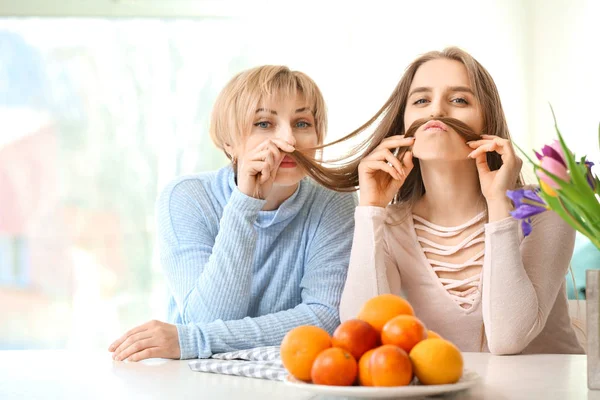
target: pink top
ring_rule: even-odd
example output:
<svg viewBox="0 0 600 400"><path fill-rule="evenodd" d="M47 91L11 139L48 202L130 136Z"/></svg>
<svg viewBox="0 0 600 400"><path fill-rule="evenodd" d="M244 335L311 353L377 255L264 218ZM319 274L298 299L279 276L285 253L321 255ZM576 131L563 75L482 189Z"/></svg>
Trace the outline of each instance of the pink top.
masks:
<svg viewBox="0 0 600 400"><path fill-rule="evenodd" d="M355 317L362 304L370 298L383 293L401 294L412 304L416 314L428 327L454 343L463 351L490 351L495 354L538 353L584 353L572 326L566 294L565 279L574 245L575 232L554 212L545 212L532 219L533 232L524 239L518 222L512 218L485 224L487 214L481 213L458 227L441 227L412 214L405 206L391 205L386 208L359 206L355 212L355 231L348 275L340 305L340 316L342 321Z"/></svg>

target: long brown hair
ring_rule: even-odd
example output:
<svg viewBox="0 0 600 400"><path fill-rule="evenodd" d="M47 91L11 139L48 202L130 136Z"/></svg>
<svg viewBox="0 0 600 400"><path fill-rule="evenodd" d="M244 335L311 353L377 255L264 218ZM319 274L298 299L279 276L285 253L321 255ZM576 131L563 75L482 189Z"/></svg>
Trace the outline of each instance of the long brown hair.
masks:
<svg viewBox="0 0 600 400"><path fill-rule="evenodd" d="M309 176L322 185L336 191L354 191L358 189L358 166L361 160L369 154L387 137L402 134L409 136L426 120L420 120L412 125L412 133L407 131L404 125L404 116L410 87L417 71L425 62L438 59L448 59L458 61L465 66L472 89L480 104L483 116L485 133L510 140L510 136L497 88L490 74L476 59L466 52L456 47L450 47L440 51L434 51L423 54L410 64L401 79L384 105L371 119L354 131L344 137L326 145L320 146L319 150L334 145L345 142L355 138L369 128L374 127L374 133L354 146L343 156L329 160L325 163L310 156L308 152L295 151L292 155ZM413 203L421 197L425 192L418 159L413 158L414 166L393 202L406 202ZM448 124L466 139L471 140L479 138L479 134L472 132L469 127L459 121L448 118L443 119L435 118ZM498 170L502 164L501 156L495 152L489 152L486 157L490 170ZM399 160L409 148L401 148L398 156ZM522 180L519 176L515 186L522 186ZM382 178L388 180L381 183L387 184L392 177Z"/></svg>

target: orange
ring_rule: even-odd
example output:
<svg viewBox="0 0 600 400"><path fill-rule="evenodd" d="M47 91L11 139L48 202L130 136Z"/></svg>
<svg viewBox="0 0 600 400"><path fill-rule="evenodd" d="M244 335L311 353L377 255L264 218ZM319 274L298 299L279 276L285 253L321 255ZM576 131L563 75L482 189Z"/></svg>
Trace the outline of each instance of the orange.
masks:
<svg viewBox="0 0 600 400"><path fill-rule="evenodd" d="M314 384L338 386L349 386L353 384L356 379L358 370L357 363L353 356L347 351L343 349L334 347L324 350L318 355L313 364L311 374L312 381Z"/></svg>
<svg viewBox="0 0 600 400"><path fill-rule="evenodd" d="M428 339L437 338L442 338L437 332L430 330L428 330L427 333L427 337Z"/></svg>
<svg viewBox="0 0 600 400"><path fill-rule="evenodd" d="M372 298L365 302L359 311L357 318L367 322L373 326L378 332L382 331L383 327L389 320L398 315L414 315L414 311L411 305L405 300L398 296L390 294L384 294Z"/></svg>
<svg viewBox="0 0 600 400"><path fill-rule="evenodd" d="M408 353L409 353L416 344L427 338L427 330L424 324L417 318L411 315L399 315L388 321L383 328L381 335L382 343L387 344L395 345L401 348Z"/></svg>
<svg viewBox="0 0 600 400"><path fill-rule="evenodd" d="M452 343L446 340L436 338L423 340L414 347L410 353L410 358L412 362L415 374L421 383L425 385L429 385L450 384L455 383L462 377L463 371L463 359L460 350Z"/></svg>
<svg viewBox="0 0 600 400"><path fill-rule="evenodd" d="M314 362L320 352L331 347L331 339L328 333L324 329L314 326L299 326L288 332L283 339L280 348L282 363L291 375L300 380L309 382L311 378L311 370Z"/></svg>
<svg viewBox="0 0 600 400"><path fill-rule="evenodd" d="M358 377L359 385L364 386L373 386L372 381L370 370L370 357L375 350L376 349L372 349L363 354L363 355L360 359L358 365L359 370L358 373Z"/></svg>
<svg viewBox="0 0 600 400"><path fill-rule="evenodd" d="M334 331L332 338L332 345L346 350L351 353L356 360L359 360L364 353L378 345L379 335L377 331L368 323L364 321L356 319L352 319L344 322Z"/></svg>
<svg viewBox="0 0 600 400"><path fill-rule="evenodd" d="M398 347L393 345L383 345L374 350L370 357L369 366L373 386L404 386L409 384L412 380L413 376L412 365L408 355L405 351Z"/></svg>

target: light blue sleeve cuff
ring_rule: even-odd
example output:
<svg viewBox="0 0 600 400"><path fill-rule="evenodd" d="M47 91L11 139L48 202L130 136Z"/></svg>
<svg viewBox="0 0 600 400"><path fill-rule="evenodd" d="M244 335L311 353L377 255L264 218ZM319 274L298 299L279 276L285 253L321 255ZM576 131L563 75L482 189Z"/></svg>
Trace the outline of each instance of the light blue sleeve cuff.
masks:
<svg viewBox="0 0 600 400"><path fill-rule="evenodd" d="M200 348L203 347L207 347L202 345L205 341L200 327L194 324L175 324L178 332L178 338L180 349L180 359L184 360L184 359L207 358L211 356L212 352Z"/></svg>
<svg viewBox="0 0 600 400"><path fill-rule="evenodd" d="M266 200L254 198L243 193L237 188L235 188L228 202L227 207L231 207L239 212L250 213L257 213L263 208L266 203Z"/></svg>

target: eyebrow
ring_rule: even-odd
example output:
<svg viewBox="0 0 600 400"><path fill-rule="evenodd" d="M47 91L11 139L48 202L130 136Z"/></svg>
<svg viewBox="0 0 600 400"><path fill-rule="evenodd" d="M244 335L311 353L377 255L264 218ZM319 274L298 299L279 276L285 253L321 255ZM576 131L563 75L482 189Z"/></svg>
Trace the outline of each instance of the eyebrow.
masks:
<svg viewBox="0 0 600 400"><path fill-rule="evenodd" d="M256 111L256 113L262 112L266 112L270 113L274 115L277 115L277 112L276 111L263 108L258 108Z"/></svg>
<svg viewBox="0 0 600 400"><path fill-rule="evenodd" d="M473 91L468 87L464 86L452 86L447 89L452 92L465 92L474 95ZM410 92L409 97L416 93L429 92L433 91L431 87L418 87L416 88Z"/></svg>
<svg viewBox="0 0 600 400"><path fill-rule="evenodd" d="M256 111L256 113L262 112L266 112L270 113L274 115L278 115L276 111L263 108L258 108ZM308 107L304 107L295 110L295 113L310 112L311 112L310 108Z"/></svg>

